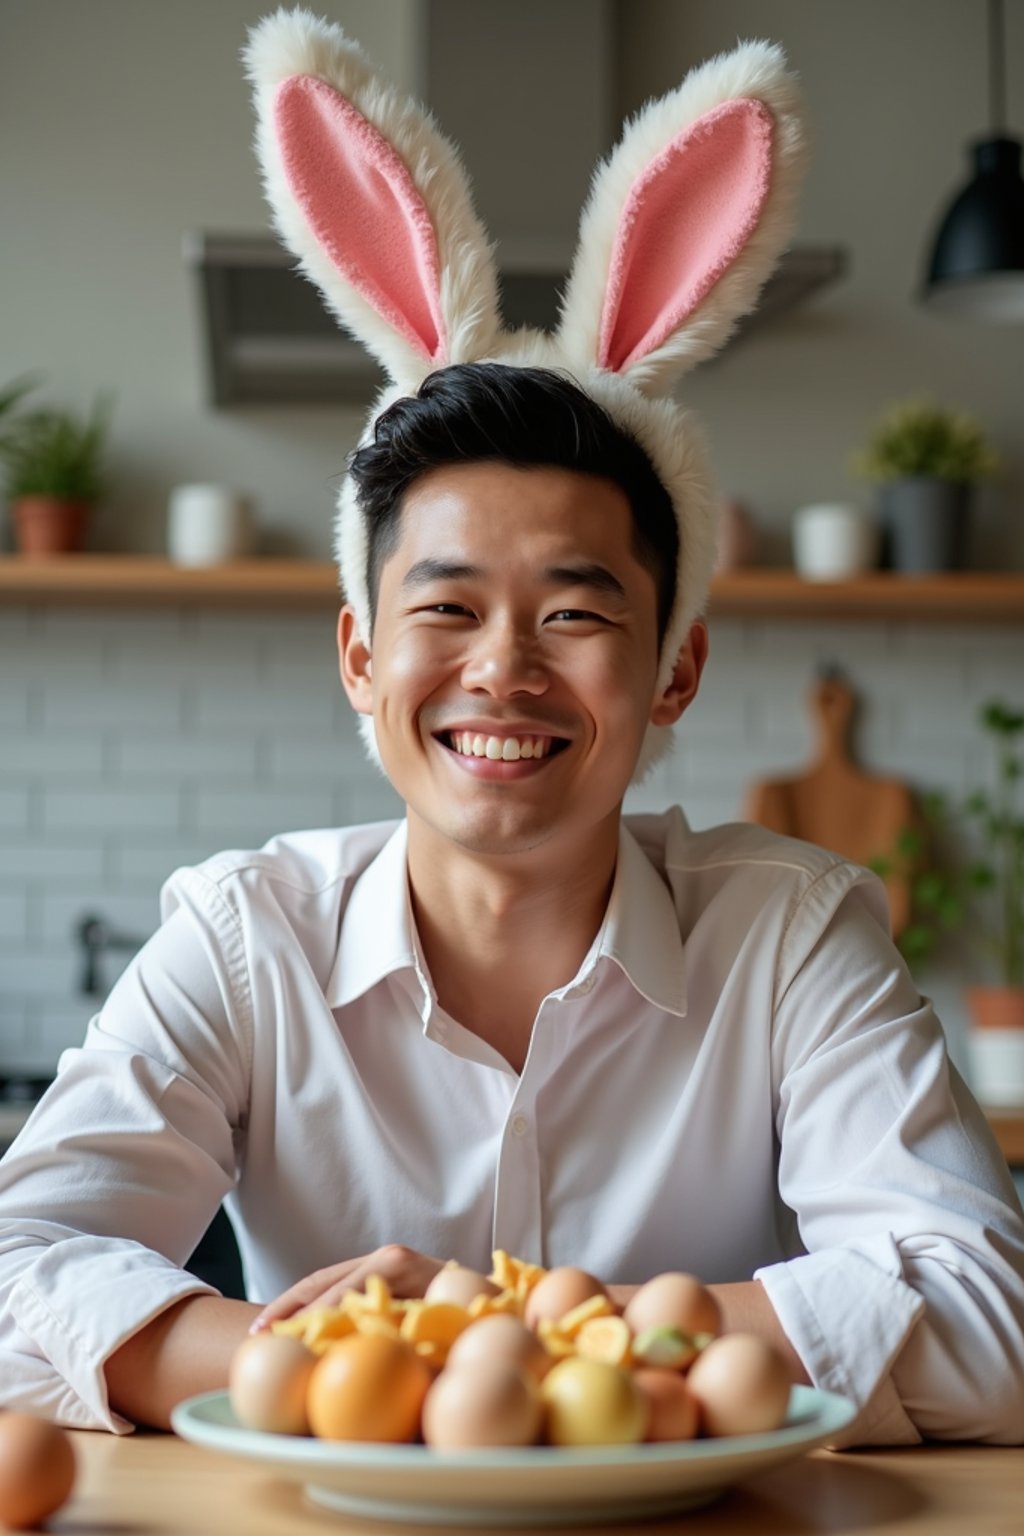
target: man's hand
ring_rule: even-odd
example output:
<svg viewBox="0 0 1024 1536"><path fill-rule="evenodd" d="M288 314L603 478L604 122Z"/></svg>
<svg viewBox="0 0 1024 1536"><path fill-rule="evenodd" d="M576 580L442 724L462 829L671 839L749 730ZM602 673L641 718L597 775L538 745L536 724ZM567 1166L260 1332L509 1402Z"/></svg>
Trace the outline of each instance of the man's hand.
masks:
<svg viewBox="0 0 1024 1536"><path fill-rule="evenodd" d="M250 1331L256 1332L307 1307L339 1305L346 1292L362 1289L369 1275L379 1274L387 1283L393 1295L400 1298L421 1297L432 1279L444 1265L445 1261L424 1255L401 1244L388 1244L367 1255L342 1262L317 1271L301 1280L262 1308Z"/></svg>

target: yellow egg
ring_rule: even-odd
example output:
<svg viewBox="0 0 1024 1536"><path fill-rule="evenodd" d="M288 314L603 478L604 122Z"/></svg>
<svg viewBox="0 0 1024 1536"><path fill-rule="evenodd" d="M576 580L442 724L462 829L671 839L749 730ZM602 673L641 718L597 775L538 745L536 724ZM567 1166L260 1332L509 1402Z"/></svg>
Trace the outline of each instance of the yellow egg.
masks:
<svg viewBox="0 0 1024 1536"><path fill-rule="evenodd" d="M529 1327L535 1328L542 1319L557 1322L573 1309L594 1296L608 1297L605 1288L592 1274L570 1266L561 1266L550 1270L535 1284L529 1293L524 1310L524 1319Z"/></svg>
<svg viewBox="0 0 1024 1536"><path fill-rule="evenodd" d="M546 1435L550 1444L566 1446L630 1444L644 1440L649 1414L648 1402L629 1371L613 1365L580 1357L569 1357L557 1363L544 1379L540 1390L546 1409Z"/></svg>
<svg viewBox="0 0 1024 1536"><path fill-rule="evenodd" d="M307 1407L311 1429L319 1437L334 1440L402 1442L413 1440L418 1434L422 1404L434 1375L410 1343L378 1333L355 1333L331 1345L317 1362L308 1384Z"/></svg>
<svg viewBox="0 0 1024 1536"><path fill-rule="evenodd" d="M34 1415L15 1411L2 1411L0 1415L0 1523L18 1529L36 1526L57 1510L68 1498L75 1480L75 1460L70 1439L63 1429Z"/></svg>
<svg viewBox="0 0 1024 1536"><path fill-rule="evenodd" d="M249 1337L234 1351L229 1370L229 1395L232 1409L239 1423L249 1429L280 1434L303 1435L310 1433L305 1401L308 1385L317 1357L297 1338L263 1331Z"/></svg>
<svg viewBox="0 0 1024 1536"><path fill-rule="evenodd" d="M788 1368L780 1352L766 1341L755 1335L731 1333L712 1341L697 1358L686 1379L688 1388L699 1403L703 1431L712 1436L762 1433L780 1427L786 1419L791 1387Z"/></svg>
<svg viewBox="0 0 1024 1536"><path fill-rule="evenodd" d="M423 1406L422 1433L427 1444L439 1450L458 1450L480 1447L522 1446L535 1443L539 1435L543 1412L536 1384L527 1374L504 1360L479 1361L457 1368L447 1365L429 1389Z"/></svg>
<svg viewBox="0 0 1024 1536"><path fill-rule="evenodd" d="M446 1302L465 1308L479 1295L494 1296L499 1293L499 1288L485 1276L469 1268L458 1265L446 1265L434 1277L427 1286L423 1299L430 1302Z"/></svg>
<svg viewBox="0 0 1024 1536"><path fill-rule="evenodd" d="M446 1369L502 1361L528 1373L538 1382L545 1376L552 1363L552 1358L539 1339L519 1318L511 1314L492 1314L474 1322L453 1342L448 1355Z"/></svg>
<svg viewBox="0 0 1024 1536"><path fill-rule="evenodd" d="M636 1336L650 1329L672 1328L690 1336L700 1334L717 1335L721 1330L721 1316L718 1304L711 1292L694 1275L678 1272L667 1272L656 1276L636 1291L624 1309L623 1316Z"/></svg>

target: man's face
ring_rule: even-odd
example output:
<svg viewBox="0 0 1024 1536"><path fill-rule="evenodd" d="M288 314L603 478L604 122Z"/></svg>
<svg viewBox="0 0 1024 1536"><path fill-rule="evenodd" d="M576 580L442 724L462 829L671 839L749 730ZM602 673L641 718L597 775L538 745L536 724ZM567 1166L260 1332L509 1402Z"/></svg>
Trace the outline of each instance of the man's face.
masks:
<svg viewBox="0 0 1024 1536"><path fill-rule="evenodd" d="M413 484L403 502L399 545L383 566L369 662L348 609L338 626L343 678L354 707L373 716L380 754L389 778L415 818L462 847L487 855L524 853L555 838L584 836L617 816L650 720L668 724L689 701L666 703L657 692L656 581L633 553L631 511L625 494L611 481L560 469L474 463L435 469Z"/></svg>

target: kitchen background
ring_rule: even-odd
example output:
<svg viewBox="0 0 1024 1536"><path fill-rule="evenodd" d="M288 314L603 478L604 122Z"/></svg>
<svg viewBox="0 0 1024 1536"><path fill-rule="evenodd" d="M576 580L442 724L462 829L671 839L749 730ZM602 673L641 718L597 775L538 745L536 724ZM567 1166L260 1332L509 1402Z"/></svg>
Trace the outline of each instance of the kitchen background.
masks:
<svg viewBox="0 0 1024 1536"><path fill-rule="evenodd" d="M779 40L804 80L814 150L796 243L841 249L846 273L800 306L749 333L685 383L685 396L708 425L720 486L756 517L765 561L787 562L790 514L813 500L872 503L847 461L891 401L925 390L980 417L998 447L1003 467L976 504L968 562L977 569L1024 570L1024 381L1020 328L935 319L914 302L938 214L967 173L966 145L987 128L985 5L975 0L398 0L322 0L317 9L342 23L399 84L421 91L465 150L486 222L507 245L558 253L571 241L590 166L626 113L741 36ZM102 386L116 389L108 495L89 534L92 551L163 553L168 492L181 481L223 481L254 497L260 552L326 559L337 480L366 404L210 407L197 279L181 252L189 232L262 233L268 226L250 146L251 112L238 58L246 27L271 7L247 0L0 0L0 383L40 370L46 396L84 409ZM156 926L158 887L172 869L224 847L256 846L280 830L397 815L397 799L365 759L335 671L333 614L323 603L307 612L31 604L0 595L0 1076L48 1073L93 1012L76 928L92 912L132 942ZM675 757L628 800L638 810L680 801L696 826L736 817L751 779L803 766L812 744L805 697L819 663L841 664L861 698L857 753L871 771L959 792L990 775L990 753L976 726L978 704L993 695L1024 704L1024 626L881 619L810 621L716 617L703 694L682 727ZM940 1004L954 1057L964 1067L963 957L954 943L922 977ZM1009 124L1024 121L1024 0L1005 6ZM127 958L128 947L99 957L92 980L102 992ZM480 15L486 15L493 54L479 54ZM494 71L512 70L503 106Z"/></svg>

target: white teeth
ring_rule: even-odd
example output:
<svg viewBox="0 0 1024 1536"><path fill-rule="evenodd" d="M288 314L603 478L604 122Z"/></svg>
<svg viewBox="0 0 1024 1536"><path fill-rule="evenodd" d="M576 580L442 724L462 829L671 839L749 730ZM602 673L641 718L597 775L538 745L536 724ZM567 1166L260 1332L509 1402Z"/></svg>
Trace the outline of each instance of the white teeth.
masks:
<svg viewBox="0 0 1024 1536"><path fill-rule="evenodd" d="M456 732L451 735L451 743L455 751L461 755L483 757L493 761L517 761L521 759L540 759L546 757L551 750L552 738L528 736L518 737L506 737L486 736L469 732Z"/></svg>

